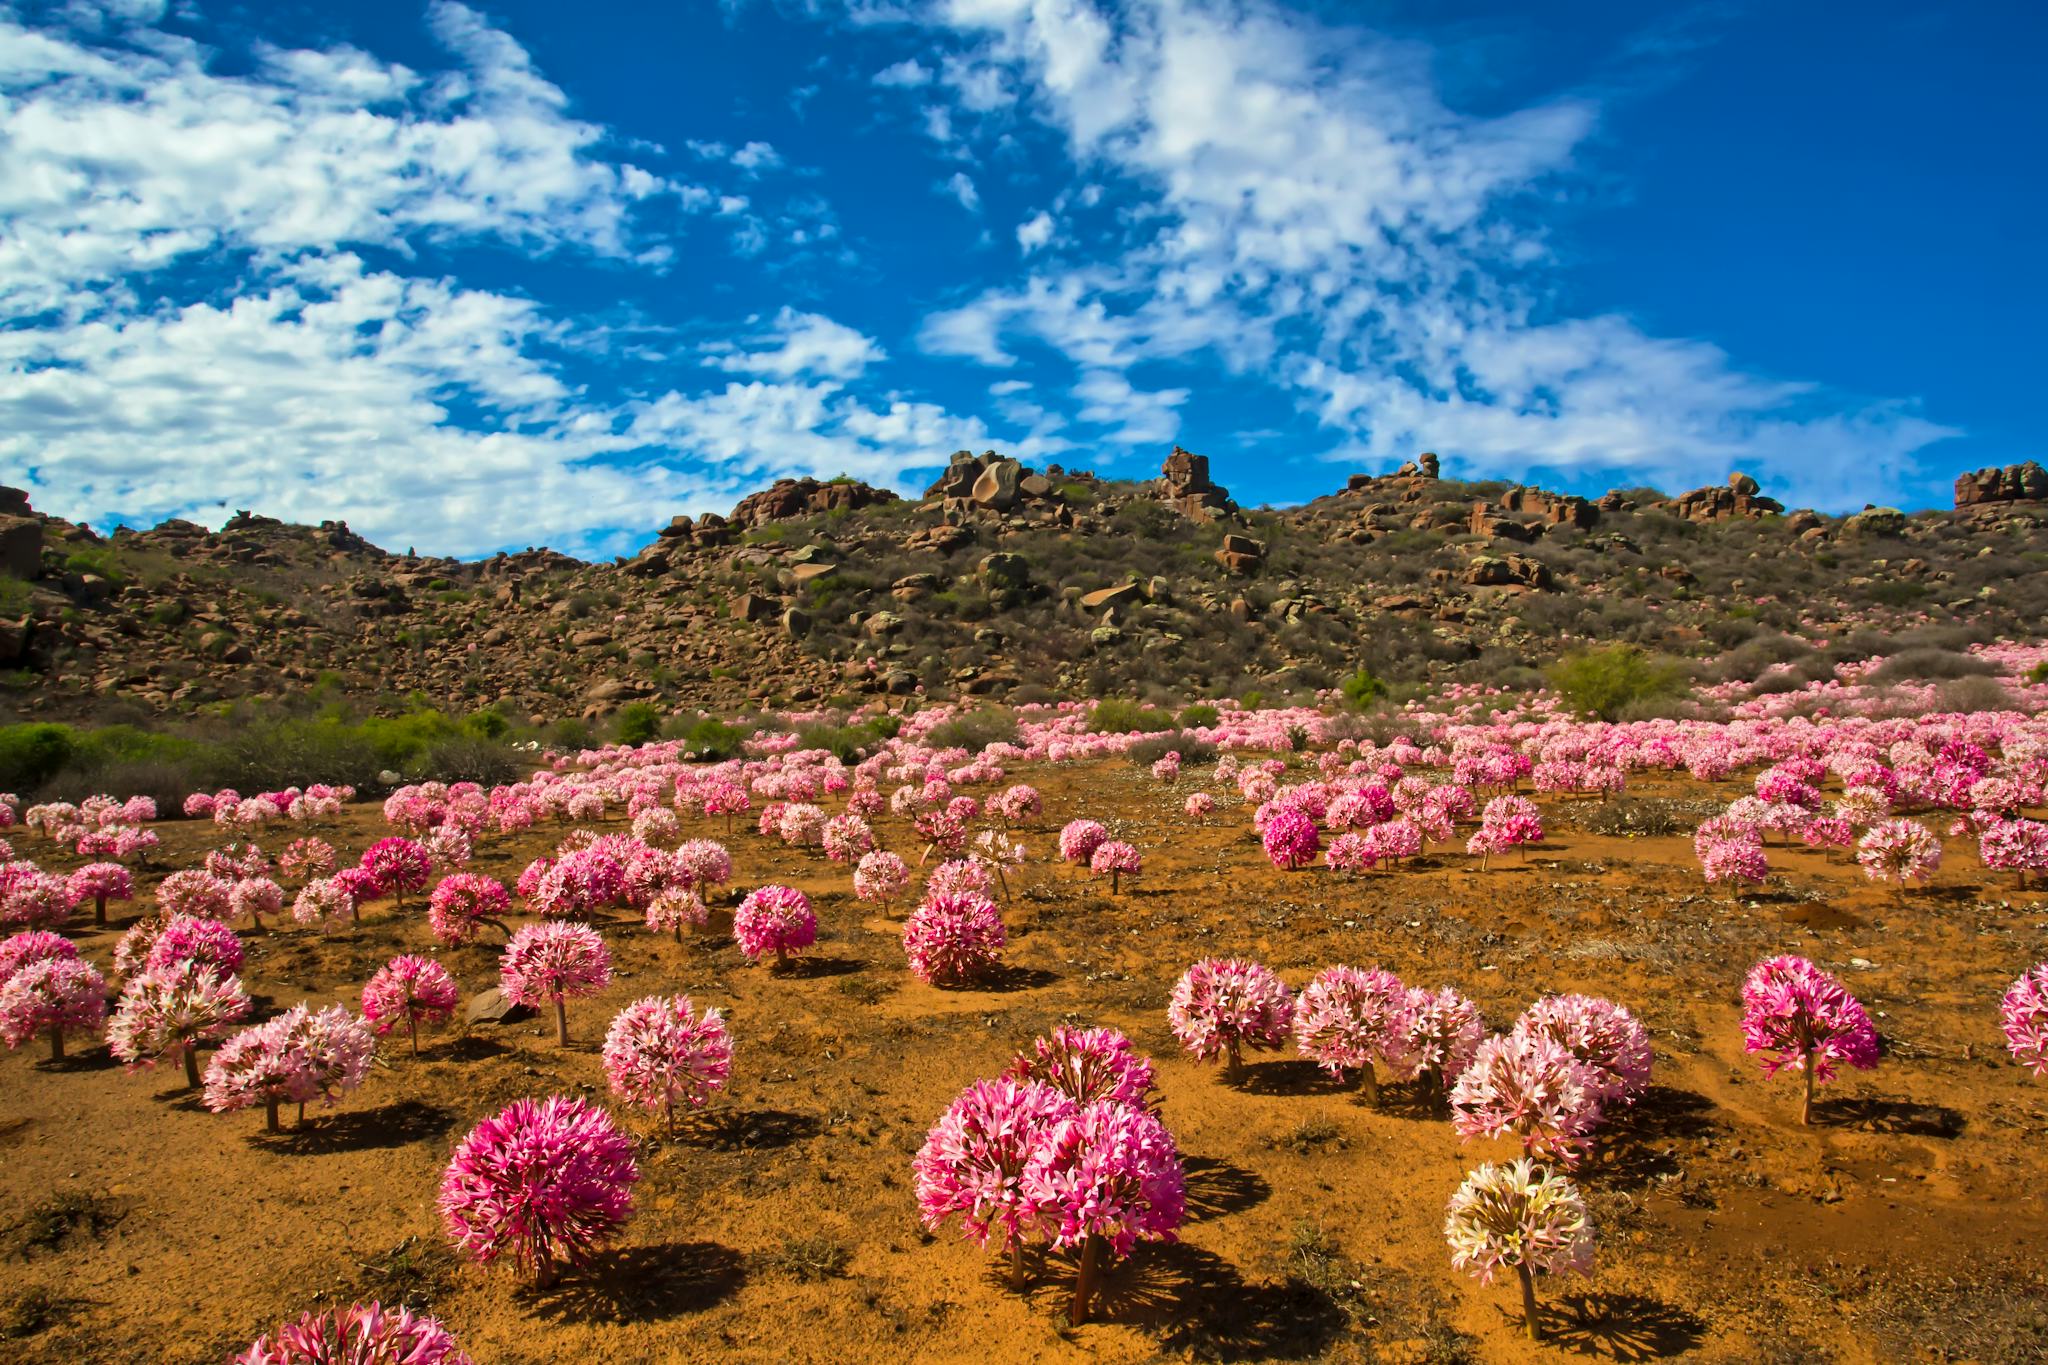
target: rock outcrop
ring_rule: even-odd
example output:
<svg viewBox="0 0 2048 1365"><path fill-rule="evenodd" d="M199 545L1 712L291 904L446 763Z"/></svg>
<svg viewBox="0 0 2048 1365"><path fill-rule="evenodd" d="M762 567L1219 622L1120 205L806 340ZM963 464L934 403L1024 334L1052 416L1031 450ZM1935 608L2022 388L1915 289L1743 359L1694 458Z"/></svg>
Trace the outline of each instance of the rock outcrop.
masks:
<svg viewBox="0 0 2048 1365"><path fill-rule="evenodd" d="M1989 503L2024 502L2048 502L2048 472L2037 462L2027 461L2019 464L1979 469L1958 476L1954 485L1954 505L1958 511Z"/></svg>
<svg viewBox="0 0 2048 1365"><path fill-rule="evenodd" d="M749 495L737 504L729 520L732 525L750 528L776 521L824 513L839 509L855 510L898 499L895 493L856 481L846 480L823 482L808 478L779 480L769 488Z"/></svg>
<svg viewBox="0 0 2048 1365"><path fill-rule="evenodd" d="M1725 485L1710 485L1685 493L1667 505L1671 514L1687 521L1707 523L1780 514L1784 509L1781 503L1772 498L1761 496L1757 482L1748 475L1739 472L1731 475Z"/></svg>
<svg viewBox="0 0 2048 1365"><path fill-rule="evenodd" d="M1160 497L1192 520L1208 522L1224 519L1236 514L1238 510L1227 490L1211 481L1208 458L1192 453L1176 445L1164 463L1158 485Z"/></svg>

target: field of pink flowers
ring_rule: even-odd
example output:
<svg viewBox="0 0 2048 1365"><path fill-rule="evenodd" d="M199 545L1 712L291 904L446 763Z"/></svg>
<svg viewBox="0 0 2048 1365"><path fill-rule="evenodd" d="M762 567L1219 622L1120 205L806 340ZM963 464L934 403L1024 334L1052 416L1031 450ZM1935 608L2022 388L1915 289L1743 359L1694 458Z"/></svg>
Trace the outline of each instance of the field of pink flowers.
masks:
<svg viewBox="0 0 2048 1365"><path fill-rule="evenodd" d="M1468 689L1361 724L1333 711L1225 711L1171 759L1087 728L1084 707L1033 708L1013 742L974 752L929 747L946 708L918 711L881 752L853 765L766 731L732 762L699 764L673 743L546 756L516 785L195 793L177 812L108 798L65 807L0 800L0 1151L1 1357L44 1362L1162 1360L2039 1360L2048 1350L2042 1246L2048 1150L2048 687L2011 686L2012 709L1946 715L1843 679L1798 707L1726 695L1726 720L1592 724Z"/></svg>

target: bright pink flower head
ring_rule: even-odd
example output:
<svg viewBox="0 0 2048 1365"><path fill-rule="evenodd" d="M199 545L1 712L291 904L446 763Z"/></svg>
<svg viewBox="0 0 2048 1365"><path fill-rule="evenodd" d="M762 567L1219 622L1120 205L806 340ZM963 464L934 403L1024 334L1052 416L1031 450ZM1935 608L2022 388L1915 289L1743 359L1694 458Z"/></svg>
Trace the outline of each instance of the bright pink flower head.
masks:
<svg viewBox="0 0 2048 1365"><path fill-rule="evenodd" d="M1766 1076L1786 1070L1808 1072L1816 1084L1833 1080L1838 1062L1863 1070L1874 1069L1880 1056L1877 1032L1866 1011L1839 980L1800 956L1783 956L1758 963L1746 977L1742 990L1744 1013L1742 1024L1746 1051L1763 1054L1761 1064Z"/></svg>
<svg viewBox="0 0 2048 1365"><path fill-rule="evenodd" d="M1004 1075L1019 1082L1040 1081L1055 1088L1079 1106L1105 1100L1146 1108L1155 1073L1149 1059L1138 1054L1129 1039L1118 1030L1107 1028L1084 1030L1061 1026L1034 1041L1032 1053L1014 1058Z"/></svg>
<svg viewBox="0 0 2048 1365"><path fill-rule="evenodd" d="M1569 1179L1525 1158L1508 1164L1485 1164L1470 1173L1448 1203L1445 1229L1453 1266L1489 1284L1500 1269L1524 1267L1544 1274L1590 1273L1594 1248L1592 1227L1579 1191Z"/></svg>
<svg viewBox="0 0 2048 1365"><path fill-rule="evenodd" d="M2020 1064L2029 1067L2036 1076L2048 1075L2048 962L2037 965L2012 983L2001 1000L2001 1024L2011 1053Z"/></svg>
<svg viewBox="0 0 2048 1365"><path fill-rule="evenodd" d="M887 906L904 893L911 879L910 869L897 854L879 850L864 855L857 864L853 879L855 894L864 903Z"/></svg>
<svg viewBox="0 0 2048 1365"><path fill-rule="evenodd" d="M125 901L131 899L133 894L132 876L127 868L118 863L101 862L83 865L71 874L70 885L74 899L80 903L88 902Z"/></svg>
<svg viewBox="0 0 2048 1365"><path fill-rule="evenodd" d="M158 905L169 914L221 919L230 915L231 885L221 878L201 869L189 869L171 873L162 880L155 892Z"/></svg>
<svg viewBox="0 0 2048 1365"><path fill-rule="evenodd" d="M362 856L359 866L375 879L384 892L396 895L417 891L425 887L432 871L432 864L427 850L414 840L400 836L390 836L372 843Z"/></svg>
<svg viewBox="0 0 2048 1365"><path fill-rule="evenodd" d="M983 895L938 893L929 896L905 921L903 940L911 972L926 983L944 985L965 983L987 975L999 962L1007 934L996 905Z"/></svg>
<svg viewBox="0 0 2048 1365"><path fill-rule="evenodd" d="M236 882L247 879L268 876L273 869L270 860L258 846L252 843L232 843L224 847L207 852L203 861L204 870L232 886Z"/></svg>
<svg viewBox="0 0 2048 1365"><path fill-rule="evenodd" d="M1091 864L1093 855L1099 846L1109 839L1108 830L1098 822L1088 819L1076 819L1063 827L1059 836L1059 853L1064 861L1074 864Z"/></svg>
<svg viewBox="0 0 2048 1365"><path fill-rule="evenodd" d="M1168 1018L1171 1029L1187 1050L1203 1061L1226 1055L1234 1066L1244 1047L1266 1051L1280 1050L1288 1039L1292 1018L1292 1003L1289 991L1278 975L1260 964L1237 959L1206 959L1193 964L1176 983L1169 1000Z"/></svg>
<svg viewBox="0 0 2048 1365"><path fill-rule="evenodd" d="M805 803L794 803L784 807L780 813L774 832L790 847L806 848L821 845L828 820L826 812L816 805Z"/></svg>
<svg viewBox="0 0 2048 1365"><path fill-rule="evenodd" d="M443 1179L438 1204L451 1243L471 1259L487 1264L507 1254L546 1284L559 1264L578 1264L616 1232L632 1213L631 1185L640 1178L630 1142L602 1108L559 1094L543 1100L519 1099L478 1125L458 1143Z"/></svg>
<svg viewBox="0 0 2048 1365"><path fill-rule="evenodd" d="M234 1360L233 1365L473 1365L472 1358L457 1349L456 1341L435 1318L414 1316L406 1308L386 1309L379 1302L353 1304L346 1312L334 1310L306 1314L259 1338Z"/></svg>
<svg viewBox="0 0 2048 1365"><path fill-rule="evenodd" d="M1092 1236L1102 1237L1118 1255L1126 1255L1137 1240L1173 1240L1185 1214L1185 1176L1173 1138L1154 1114L1112 1100L1088 1105L1058 1121L1033 1148L1021 1182L1023 1198L1037 1209L1045 1234L1056 1247L1076 1246Z"/></svg>
<svg viewBox="0 0 2048 1365"><path fill-rule="evenodd" d="M459 945L473 937L486 920L499 920L510 911L510 894L499 881L483 874L463 872L444 877L435 887L429 898L428 926L437 940L450 945Z"/></svg>
<svg viewBox="0 0 2048 1365"><path fill-rule="evenodd" d="M212 1113L227 1113L259 1105L270 1106L307 1102L319 1097L321 1090L313 1059L297 1042L298 1021L291 1012L234 1034L214 1053L205 1070L203 1102ZM306 1013L302 1005L295 1010L300 1015Z"/></svg>
<svg viewBox="0 0 2048 1365"><path fill-rule="evenodd" d="M1538 1033L1562 1045L1597 1074L1594 1099L1603 1105L1619 1102L1631 1103L1647 1090L1651 1079L1652 1055L1648 1032L1627 1008L1601 998L1570 994L1541 998L1528 1009L1515 1026L1516 1031Z"/></svg>
<svg viewBox="0 0 2048 1365"><path fill-rule="evenodd" d="M132 1068L164 1062L180 1062L193 1047L216 1040L250 1011L251 1003L238 978L205 965L188 963L175 968L148 970L133 978L122 991L108 1025L107 1038L112 1054Z"/></svg>
<svg viewBox="0 0 2048 1365"><path fill-rule="evenodd" d="M815 943L817 922L807 898L793 887L771 884L748 893L734 914L734 938L749 962L756 962L772 954L779 960Z"/></svg>
<svg viewBox="0 0 2048 1365"><path fill-rule="evenodd" d="M188 963L216 967L223 976L238 972L244 958L244 948L239 938L229 926L217 920L175 913L155 938L143 964L146 971L162 970Z"/></svg>
<svg viewBox="0 0 2048 1365"><path fill-rule="evenodd" d="M54 1034L61 1035L77 1032L97 1033L106 1019L106 983L94 966L76 957L49 956L30 961L0 981L0 1038L11 1050L37 1036Z"/></svg>
<svg viewBox="0 0 2048 1365"><path fill-rule="evenodd" d="M613 1094L644 1110L672 1115L676 1104L699 1108L729 1083L733 1053L732 1038L718 1009L708 1007L699 1014L688 996L662 997L649 996L626 1007L611 1022L603 1044L603 1061Z"/></svg>
<svg viewBox="0 0 2048 1365"><path fill-rule="evenodd" d="M1514 1135L1520 1139L1526 1154L1548 1156L1573 1165L1603 1117L1596 1095L1601 1076L1550 1038L1517 1032L1482 1041L1470 1065L1459 1075L1450 1095L1453 1126L1462 1137Z"/></svg>
<svg viewBox="0 0 2048 1365"><path fill-rule="evenodd" d="M362 1012L379 1036L401 1026L413 1031L422 1022L443 1022L451 1018L461 1002L457 984L442 963L426 957L408 954L393 958L372 977L362 991Z"/></svg>
<svg viewBox="0 0 2048 1365"><path fill-rule="evenodd" d="M0 985L4 983L20 970L33 962L54 959L76 959L79 955L77 947L68 939L46 930L30 930L13 934L0 941Z"/></svg>
<svg viewBox="0 0 2048 1365"><path fill-rule="evenodd" d="M348 897L348 903L352 910L380 898L386 893L386 889L375 874L360 866L342 867L325 881L337 888Z"/></svg>
<svg viewBox="0 0 2048 1365"><path fill-rule="evenodd" d="M1080 1113L1077 1104L1047 1084L1006 1079L977 1081L961 1093L933 1127L913 1163L914 1186L923 1224L934 1231L948 1216L960 1215L966 1236L980 1245L1017 1242L1040 1230L1040 1207L1024 1190L1025 1173L1035 1152L1045 1143L1055 1125Z"/></svg>
<svg viewBox="0 0 2048 1365"><path fill-rule="evenodd" d="M593 995L604 989L611 979L610 956L601 936L587 924L551 921L525 926L510 940L501 962L500 986L507 998L534 1009L564 999Z"/></svg>
<svg viewBox="0 0 2048 1365"><path fill-rule="evenodd" d="M1379 1064L1404 1075L1412 1066L1408 1049L1408 1031L1411 1024L1408 992L1399 979L1386 971L1333 966L1319 973L1294 1000L1292 1029L1297 1050L1333 1076Z"/></svg>
<svg viewBox="0 0 2048 1365"><path fill-rule="evenodd" d="M1268 816L1262 838L1265 853L1274 866L1291 871L1310 863L1321 850L1321 838L1315 820L1303 811L1290 807L1274 809Z"/></svg>

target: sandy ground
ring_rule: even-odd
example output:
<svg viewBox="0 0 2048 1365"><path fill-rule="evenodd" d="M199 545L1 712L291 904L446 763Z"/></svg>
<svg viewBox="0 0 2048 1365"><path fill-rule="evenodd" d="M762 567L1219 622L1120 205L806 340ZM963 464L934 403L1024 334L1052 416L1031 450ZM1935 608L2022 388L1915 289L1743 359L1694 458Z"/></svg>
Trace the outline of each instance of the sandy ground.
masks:
<svg viewBox="0 0 2048 1365"><path fill-rule="evenodd" d="M1686 834L1619 839L1582 832L1587 806L1547 801L1548 845L1485 871L1459 853L1361 881L1267 866L1239 806L1190 823L1173 789L1124 764L1021 771L1047 798L1008 920L1011 971L998 988L942 992L908 976L895 926L853 900L846 870L742 832L730 837L739 888L786 880L813 897L822 939L801 972L749 968L719 926L680 945L626 920L604 926L619 972L606 995L572 1003L567 1051L545 1019L437 1033L416 1060L395 1037L363 1089L282 1136L264 1136L261 1114L209 1115L173 1071L126 1073L97 1045L54 1065L35 1046L0 1059L0 1359L25 1362L221 1362L274 1322L305 1308L369 1296L432 1310L483 1365L710 1360L751 1362L1293 1360L1432 1362L1591 1358L1777 1362L2034 1361L2048 1357L2047 1087L2010 1061L1996 1025L2001 990L2048 951L2048 903L1984 872L1961 840L1932 888L1904 896L1865 884L1851 863L1773 846L1770 887L1738 902L1704 888ZM1627 1003L1654 1032L1656 1087L1608 1126L1581 1176L1600 1236L1594 1277L1544 1285L1551 1342L1533 1347L1520 1337L1512 1282L1485 1288L1452 1272L1440 1232L1444 1203L1467 1169L1511 1145L1466 1142L1403 1085L1373 1111L1293 1055L1261 1055L1235 1087L1178 1053L1163 1016L1170 985L1192 959L1225 953L1260 958L1297 986L1330 963L1386 966L1411 984L1459 986L1502 1028L1535 996L1576 989ZM955 1232L923 1233L910 1194L910 1158L951 1096L1057 1022L1123 1027L1158 1062L1162 1112L1187 1161L1191 1210L1179 1244L1142 1248L1108 1277L1100 1320L1070 1330L1062 1317L1072 1264L1046 1260L1022 1298ZM637 1212L619 1246L544 1294L458 1263L445 1249L432 1201L451 1145L477 1120L519 1095L606 1094L596 1046L612 1013L641 994L682 992L727 1011L738 1042L733 1087L671 1142L652 1120L619 1111L643 1138ZM1813 1129L1798 1126L1796 1082L1765 1080L1741 1049L1735 988L1754 959L1801 952L1840 972L1878 1019L1885 1062L1828 1087ZM434 951L421 910L384 904L352 936L286 927L250 935L245 981L262 1008L346 1000L395 952ZM1121 895L1049 860L1059 824L1082 813L1106 820L1145 852L1146 873ZM484 841L473 867L509 881L562 830ZM495 983L494 945L439 952L467 992ZM386 831L368 805L319 830L349 856ZM166 871L218 843L209 825L164 824ZM1636 793L1692 806L1737 794L1678 781ZM79 944L102 968L141 901ZM908 825L883 819L883 838L914 858Z"/></svg>

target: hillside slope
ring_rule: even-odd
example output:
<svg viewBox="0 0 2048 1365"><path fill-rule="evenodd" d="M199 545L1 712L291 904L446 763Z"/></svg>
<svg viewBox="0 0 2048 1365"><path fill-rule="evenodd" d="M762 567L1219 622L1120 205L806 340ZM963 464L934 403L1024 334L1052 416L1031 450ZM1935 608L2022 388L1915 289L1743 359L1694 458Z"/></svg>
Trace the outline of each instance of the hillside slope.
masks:
<svg viewBox="0 0 2048 1365"><path fill-rule="evenodd" d="M1209 479L1206 461L1176 448L1157 480L1135 483L963 452L919 501L852 483L784 482L744 499L729 517L677 518L634 558L592 565L543 549L470 562L387 553L335 522L304 528L241 512L216 533L182 521L108 537L34 512L15 489L0 495L0 699L15 715L137 720L230 702L322 694L386 706L411 693L456 712L494 703L539 719L602 714L631 699L713 708L858 699L878 693L1030 699L1054 694L1237 695L1329 688L1360 667L1389 682L1512 682L1578 644L1625 641L1694 660L1706 678L1752 675L1774 662L1816 678L1855 653L2034 633L2048 610L2048 477L2033 463L1964 476L1955 511L1832 517L1781 508L1744 476L1678 497L1628 489L1594 500L1440 477L1435 456L1290 509L1243 509Z"/></svg>

